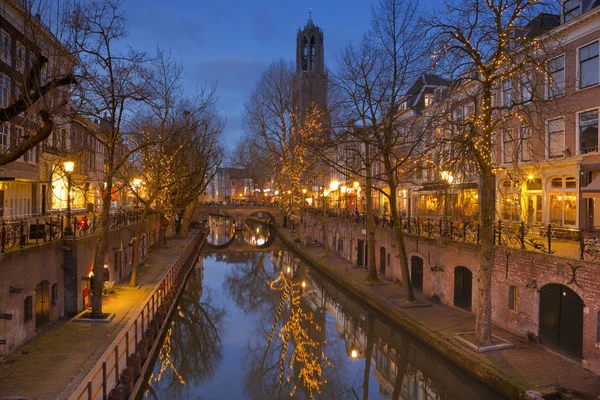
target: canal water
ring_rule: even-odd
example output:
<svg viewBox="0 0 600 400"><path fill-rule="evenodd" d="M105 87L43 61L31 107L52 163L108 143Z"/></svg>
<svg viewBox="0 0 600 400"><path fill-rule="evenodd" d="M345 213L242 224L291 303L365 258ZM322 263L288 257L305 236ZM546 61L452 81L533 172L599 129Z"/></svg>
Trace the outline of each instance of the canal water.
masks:
<svg viewBox="0 0 600 400"><path fill-rule="evenodd" d="M248 222L241 231L232 221L224 222L211 219L211 244L195 267L173 314L151 373L143 390L143 399L351 399L503 399L500 395L480 383L387 320L303 262L290 250L279 245L262 225Z"/></svg>

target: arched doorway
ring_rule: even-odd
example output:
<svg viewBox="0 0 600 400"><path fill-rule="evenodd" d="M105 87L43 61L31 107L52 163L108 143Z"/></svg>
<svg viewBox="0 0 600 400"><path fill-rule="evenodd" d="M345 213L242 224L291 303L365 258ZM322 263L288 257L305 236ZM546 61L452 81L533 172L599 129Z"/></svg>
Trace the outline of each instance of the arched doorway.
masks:
<svg viewBox="0 0 600 400"><path fill-rule="evenodd" d="M386 251L385 247L380 247L380 270L379 272L383 275L385 275L386 261Z"/></svg>
<svg viewBox="0 0 600 400"><path fill-rule="evenodd" d="M581 298L572 289L560 284L547 284L540 291L540 313L539 334L542 344L565 352L572 356L580 359L582 354L583 322L583 312L584 304Z"/></svg>
<svg viewBox="0 0 600 400"><path fill-rule="evenodd" d="M472 306L472 272L468 268L461 266L457 266L454 271L454 305L463 309L471 311Z"/></svg>
<svg viewBox="0 0 600 400"><path fill-rule="evenodd" d="M417 256L411 256L411 282L413 289L423 290L423 259Z"/></svg>
<svg viewBox="0 0 600 400"><path fill-rule="evenodd" d="M45 280L39 283L36 287L35 294L35 304L36 326L36 332L40 331L49 324L49 308L50 304L49 297L49 281Z"/></svg>

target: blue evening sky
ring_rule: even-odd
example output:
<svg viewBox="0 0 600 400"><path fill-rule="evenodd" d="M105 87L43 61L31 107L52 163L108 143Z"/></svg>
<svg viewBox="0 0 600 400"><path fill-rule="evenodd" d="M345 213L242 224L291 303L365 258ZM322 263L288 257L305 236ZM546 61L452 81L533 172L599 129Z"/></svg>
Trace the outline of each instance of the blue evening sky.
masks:
<svg viewBox="0 0 600 400"><path fill-rule="evenodd" d="M342 48L350 41L358 41L363 33L371 26L371 2L366 0L326 0L307 2L298 2L287 0L222 0L218 1L184 0L163 1L151 0L124 0L123 5L129 24L129 45L153 54L157 45L166 50L182 62L186 72L185 86L191 92L202 82L218 82L218 109L227 119L224 137L227 147L232 148L243 131L241 116L243 105L260 76L261 72L270 62L278 59L295 60L296 35L298 28L306 23L310 7L313 21L324 30L326 65L331 68ZM440 4L441 0L423 0L422 4L429 6Z"/></svg>

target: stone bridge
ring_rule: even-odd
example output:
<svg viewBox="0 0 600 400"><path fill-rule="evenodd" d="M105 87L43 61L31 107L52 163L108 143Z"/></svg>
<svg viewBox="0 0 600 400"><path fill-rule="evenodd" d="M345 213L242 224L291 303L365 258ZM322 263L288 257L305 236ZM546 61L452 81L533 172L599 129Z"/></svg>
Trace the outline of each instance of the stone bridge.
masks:
<svg viewBox="0 0 600 400"><path fill-rule="evenodd" d="M236 206L227 206L202 207L198 207L195 212L193 220L202 221L210 215L229 216L233 218L236 223L242 224L250 216L262 219L267 218L277 225L283 225L283 220L281 210L280 208L263 206Z"/></svg>

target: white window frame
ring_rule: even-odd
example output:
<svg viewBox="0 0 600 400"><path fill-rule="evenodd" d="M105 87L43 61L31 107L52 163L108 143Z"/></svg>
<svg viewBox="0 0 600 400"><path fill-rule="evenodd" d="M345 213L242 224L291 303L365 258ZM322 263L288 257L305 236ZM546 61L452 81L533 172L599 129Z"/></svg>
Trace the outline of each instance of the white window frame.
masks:
<svg viewBox="0 0 600 400"><path fill-rule="evenodd" d="M2 97L0 94L0 107L6 108L10 103L11 99L11 79L6 75L2 73L0 73L0 78L4 78L7 80L6 95L6 102L2 102ZM4 86L0 86L1 89Z"/></svg>
<svg viewBox="0 0 600 400"><path fill-rule="evenodd" d="M11 127L10 123L3 123L5 124L0 124L0 125L5 126L7 127L6 140L6 145L3 141L4 134L0 132L0 153L4 153L7 152L10 147L11 143L10 144L11 136Z"/></svg>
<svg viewBox="0 0 600 400"><path fill-rule="evenodd" d="M507 129L502 131L502 155L501 153L502 160L502 164L511 164L514 162L515 156L515 148L514 150L515 141L514 137L512 135L512 129ZM512 158L510 161L506 161L506 143L508 142L506 139L506 135L509 135L510 141L512 148Z"/></svg>
<svg viewBox="0 0 600 400"><path fill-rule="evenodd" d="M596 39L590 41L576 48L576 84L575 86L577 91L585 90L591 88L600 86L600 39L596 38ZM598 82L596 83L582 88L581 86L580 55L580 50L592 44L597 43L599 55L598 56L599 60L598 65Z"/></svg>
<svg viewBox="0 0 600 400"><path fill-rule="evenodd" d="M577 150L576 154L579 155L593 154L597 154L598 152L581 153L580 142L581 144L580 131L580 114L590 111L596 110L598 112L599 124L599 137L600 135L600 107L591 107L591 108L580 110L576 112L576 130L575 134L576 140L576 150ZM599 141L599 147L600 145L600 139Z"/></svg>
<svg viewBox="0 0 600 400"><path fill-rule="evenodd" d="M552 58L547 64L548 73L546 73L545 99L551 99L559 97L564 96L566 91L566 64L565 60L566 58L564 53ZM562 76L562 93L558 94L551 93L551 83L550 62L562 57L563 61Z"/></svg>
<svg viewBox="0 0 600 400"><path fill-rule="evenodd" d="M530 163L532 160L532 151L531 147L532 137L533 134L531 125L523 125L519 127L519 134L518 157L518 161L522 163ZM523 157L525 150L523 146L523 138L524 140L523 133L527 129L529 130L528 143L529 147L528 152L529 157L527 160Z"/></svg>
<svg viewBox="0 0 600 400"><path fill-rule="evenodd" d="M514 86L512 80L509 78L505 79L502 79L500 83L501 87L501 103L502 107L504 107L511 108L514 103ZM505 100L505 94L510 94L510 104L507 105ZM510 85L509 89L505 90L505 89L504 85L507 81Z"/></svg>
<svg viewBox="0 0 600 400"><path fill-rule="evenodd" d="M548 159L553 158L560 157L560 155L550 155L550 138L549 123L552 121L563 120L563 139L562 144L563 152L566 148L566 119L564 115L559 115L561 116L556 116L548 119L544 121L545 125L546 148L545 150L546 158Z"/></svg>

